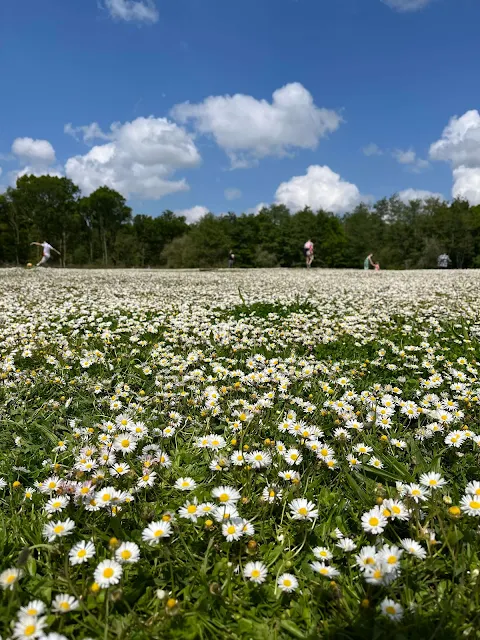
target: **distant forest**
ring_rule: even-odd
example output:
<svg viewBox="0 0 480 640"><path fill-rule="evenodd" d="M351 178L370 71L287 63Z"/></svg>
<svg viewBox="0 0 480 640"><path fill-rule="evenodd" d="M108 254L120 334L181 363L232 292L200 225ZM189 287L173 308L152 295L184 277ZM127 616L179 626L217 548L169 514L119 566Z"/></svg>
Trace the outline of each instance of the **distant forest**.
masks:
<svg viewBox="0 0 480 640"><path fill-rule="evenodd" d="M302 249L306 240L311 239L315 245L314 267L361 268L366 255L372 253L383 269L434 268L441 253L450 254L452 268L480 268L480 206L471 207L466 201L456 200L450 203L435 199L403 203L396 195L377 201L374 205L361 204L341 217L324 210L313 211L308 208L292 213L284 205L274 205L262 209L258 214L233 213L217 216L209 213L196 223L188 224L184 218L168 210L155 217L132 212L121 194L107 187L101 187L87 197L82 197L79 189L70 179L48 176L35 177L30 175L19 178L15 187L0 195L0 263L4 265L20 265L39 260L39 248L30 246L30 242L46 240L61 252L61 257L52 258L51 265L188 268L226 267L229 251L235 253L235 267L294 267L304 264Z"/></svg>

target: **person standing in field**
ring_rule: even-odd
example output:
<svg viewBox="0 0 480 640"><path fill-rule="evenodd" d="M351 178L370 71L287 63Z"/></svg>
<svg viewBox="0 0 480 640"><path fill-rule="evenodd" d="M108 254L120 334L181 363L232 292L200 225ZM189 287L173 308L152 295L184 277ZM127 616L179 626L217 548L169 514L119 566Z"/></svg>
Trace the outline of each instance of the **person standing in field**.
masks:
<svg viewBox="0 0 480 640"><path fill-rule="evenodd" d="M314 258L314 246L313 242L309 239L304 245L304 253L306 261L306 268L310 268Z"/></svg>
<svg viewBox="0 0 480 640"><path fill-rule="evenodd" d="M43 253L41 260L37 263L37 267L45 265L51 256L51 250L55 251L60 256L60 252L47 242L45 240L43 243L33 242L30 244L42 247Z"/></svg>
<svg viewBox="0 0 480 640"><path fill-rule="evenodd" d="M375 267L375 265L372 260L372 258L373 254L369 254L365 259L364 264L364 270L368 270L370 269L370 265L373 267Z"/></svg>
<svg viewBox="0 0 480 640"><path fill-rule="evenodd" d="M235 257L234 253L230 250L229 252L228 261L228 266L229 268L233 268Z"/></svg>

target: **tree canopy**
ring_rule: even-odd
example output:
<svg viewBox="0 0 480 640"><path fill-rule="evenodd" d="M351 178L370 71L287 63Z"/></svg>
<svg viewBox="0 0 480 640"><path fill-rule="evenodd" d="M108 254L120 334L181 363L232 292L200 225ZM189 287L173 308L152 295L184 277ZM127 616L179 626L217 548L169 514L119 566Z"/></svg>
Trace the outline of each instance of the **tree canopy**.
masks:
<svg viewBox="0 0 480 640"><path fill-rule="evenodd" d="M313 211L307 207L292 213L284 205L274 204L256 213L229 213L216 216L210 213L197 222L188 224L185 218L167 209L157 216L134 214L121 194L105 186L84 197L72 181L64 177L27 175L22 177L0 197L0 264L22 264L35 259L38 248L30 247L30 242L47 240L61 252L60 265L189 268L226 266L230 250L235 254L235 267L294 267L303 264L302 247L308 238L315 243L315 267L336 267L359 268L368 254L372 253L383 269L434 268L441 253L449 253L454 268L480 267L480 206L470 206L466 201L456 200L450 203L435 199L405 203L395 195L370 205L363 203L341 217L324 210Z"/></svg>

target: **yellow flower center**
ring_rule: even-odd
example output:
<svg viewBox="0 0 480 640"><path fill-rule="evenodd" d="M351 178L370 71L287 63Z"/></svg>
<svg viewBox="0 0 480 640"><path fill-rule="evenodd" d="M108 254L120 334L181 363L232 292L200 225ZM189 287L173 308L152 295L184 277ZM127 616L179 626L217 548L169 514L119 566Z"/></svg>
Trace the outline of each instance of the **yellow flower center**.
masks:
<svg viewBox="0 0 480 640"><path fill-rule="evenodd" d="M370 518L369 523L371 526L377 526L379 523L379 519L375 517L371 517L373 518Z"/></svg>
<svg viewBox="0 0 480 640"><path fill-rule="evenodd" d="M62 525L59 525L55 526L53 531L54 531L55 534L59 534L63 532L64 530L64 526Z"/></svg>
<svg viewBox="0 0 480 640"><path fill-rule="evenodd" d="M192 504L187 507L187 512L191 514L192 514L196 513L197 509L197 506L193 504Z"/></svg>
<svg viewBox="0 0 480 640"><path fill-rule="evenodd" d="M395 607L391 606L387 606L385 610L390 615L395 615L396 611Z"/></svg>
<svg viewBox="0 0 480 640"><path fill-rule="evenodd" d="M85 557L87 553L85 549L80 549L77 554L77 557L82 558L84 558Z"/></svg>
<svg viewBox="0 0 480 640"><path fill-rule="evenodd" d="M306 516L308 513L308 511L306 507L302 507L298 509L298 513L303 516Z"/></svg>
<svg viewBox="0 0 480 640"><path fill-rule="evenodd" d="M234 534L236 530L235 527L236 526L230 525L227 529L227 533L230 535Z"/></svg>
<svg viewBox="0 0 480 640"><path fill-rule="evenodd" d="M254 578L258 578L260 575L260 571L258 569L254 569L251 574L252 577Z"/></svg>
<svg viewBox="0 0 480 640"><path fill-rule="evenodd" d="M164 532L162 529L157 529L154 533L154 537L157 537L155 538L162 536Z"/></svg>
<svg viewBox="0 0 480 640"><path fill-rule="evenodd" d="M68 611L70 608L70 606L68 602L64 601L59 604L59 608L65 611Z"/></svg>
<svg viewBox="0 0 480 640"><path fill-rule="evenodd" d="M289 579L285 579L284 582L284 586L286 587L290 587L292 583L291 582Z"/></svg>
<svg viewBox="0 0 480 640"><path fill-rule="evenodd" d="M219 497L219 501L222 502L227 502L229 499L229 495L226 493L222 493Z"/></svg>
<svg viewBox="0 0 480 640"><path fill-rule="evenodd" d="M110 579L114 574L114 572L113 568L109 567L108 567L104 569L103 574L104 578Z"/></svg>
<svg viewBox="0 0 480 640"><path fill-rule="evenodd" d="M480 509L480 502L476 500L473 500L469 502L469 504L470 508L475 509Z"/></svg>
<svg viewBox="0 0 480 640"><path fill-rule="evenodd" d="M132 554L128 549L124 549L121 553L121 555L122 559L127 560L131 558Z"/></svg>
<svg viewBox="0 0 480 640"><path fill-rule="evenodd" d="M31 624L27 626L26 626L23 632L23 635L27 637L34 636L32 635L36 632L37 628L35 624Z"/></svg>
<svg viewBox="0 0 480 640"><path fill-rule="evenodd" d="M388 557L387 562L389 564L396 564L397 560L397 557L393 555L392 555Z"/></svg>
<svg viewBox="0 0 480 640"><path fill-rule="evenodd" d="M121 442L122 447L128 447L130 445L130 441L127 439L123 439Z"/></svg>

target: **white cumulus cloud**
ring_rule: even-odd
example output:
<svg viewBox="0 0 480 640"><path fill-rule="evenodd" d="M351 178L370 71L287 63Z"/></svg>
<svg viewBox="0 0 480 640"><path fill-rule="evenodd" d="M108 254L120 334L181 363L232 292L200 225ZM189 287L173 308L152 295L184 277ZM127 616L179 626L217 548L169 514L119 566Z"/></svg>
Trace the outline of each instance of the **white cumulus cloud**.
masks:
<svg viewBox="0 0 480 640"><path fill-rule="evenodd" d="M418 189L408 188L398 193L398 196L401 201L407 204L413 200L419 200L423 202L431 198L437 198L442 200L444 199L443 195L437 192L433 192L426 190L422 190Z"/></svg>
<svg viewBox="0 0 480 640"><path fill-rule="evenodd" d="M431 0L382 0L382 2L390 7L395 10L402 12L412 12L417 11L424 8L433 1Z"/></svg>
<svg viewBox="0 0 480 640"><path fill-rule="evenodd" d="M336 213L342 213L355 207L363 199L356 185L343 180L340 175L334 172L327 166L311 165L305 175L292 177L289 181L280 184L274 197L277 203L284 204L293 211L297 211L307 206L314 210L322 209Z"/></svg>
<svg viewBox="0 0 480 640"><path fill-rule="evenodd" d="M12 145L12 153L24 162L30 163L36 166L47 166L55 162L55 152L53 147L49 141L45 140L35 140L29 137L15 139Z"/></svg>
<svg viewBox="0 0 480 640"><path fill-rule="evenodd" d="M433 160L449 162L452 166L453 180L452 196L466 199L473 205L480 204L480 114L478 110L471 110L460 116L453 116L443 131L441 138L430 146L430 156Z"/></svg>
<svg viewBox="0 0 480 640"><path fill-rule="evenodd" d="M459 198L467 200L472 205L480 205L480 167L473 168L471 167L461 166L453 170L453 174L454 182L452 190L452 196L455 198Z"/></svg>
<svg viewBox="0 0 480 640"><path fill-rule="evenodd" d="M307 149L315 149L322 137L336 130L342 121L340 114L335 111L317 107L310 92L300 83L291 83L277 90L273 94L271 103L266 100L260 100L248 95L240 94L221 96L211 96L197 104L185 103L177 105L172 109L172 116L181 123L192 122L196 130L201 134L212 135L218 145L228 154L234 168L250 166L260 159L267 156L283 156L296 148Z"/></svg>
<svg viewBox="0 0 480 640"><path fill-rule="evenodd" d="M198 221L209 212L208 208L203 206L198 205L187 209L180 210L176 210L175 213L176 215L186 217L186 222L190 224L194 223Z"/></svg>
<svg viewBox="0 0 480 640"><path fill-rule="evenodd" d="M159 15L154 0L105 0L105 5L109 12L112 18L131 22L148 23L154 23L158 21Z"/></svg>
<svg viewBox="0 0 480 640"><path fill-rule="evenodd" d="M126 197L133 195L149 199L158 199L168 194L188 190L188 184L184 178L177 180L172 179L177 170L195 167L200 164L201 158L192 137L181 127L165 118L140 117L131 122L113 124L108 135L110 142L92 147L87 154L74 156L68 159L65 166L66 175L79 185L83 192L87 195L99 187L105 185L119 191ZM83 131L89 126L76 128Z"/></svg>
<svg viewBox="0 0 480 640"><path fill-rule="evenodd" d="M475 167L480 166L480 114L478 110L470 110L460 117L454 116L445 128L440 139L431 145L430 150L430 157L434 160L450 161L454 167L463 165L469 167Z"/></svg>

